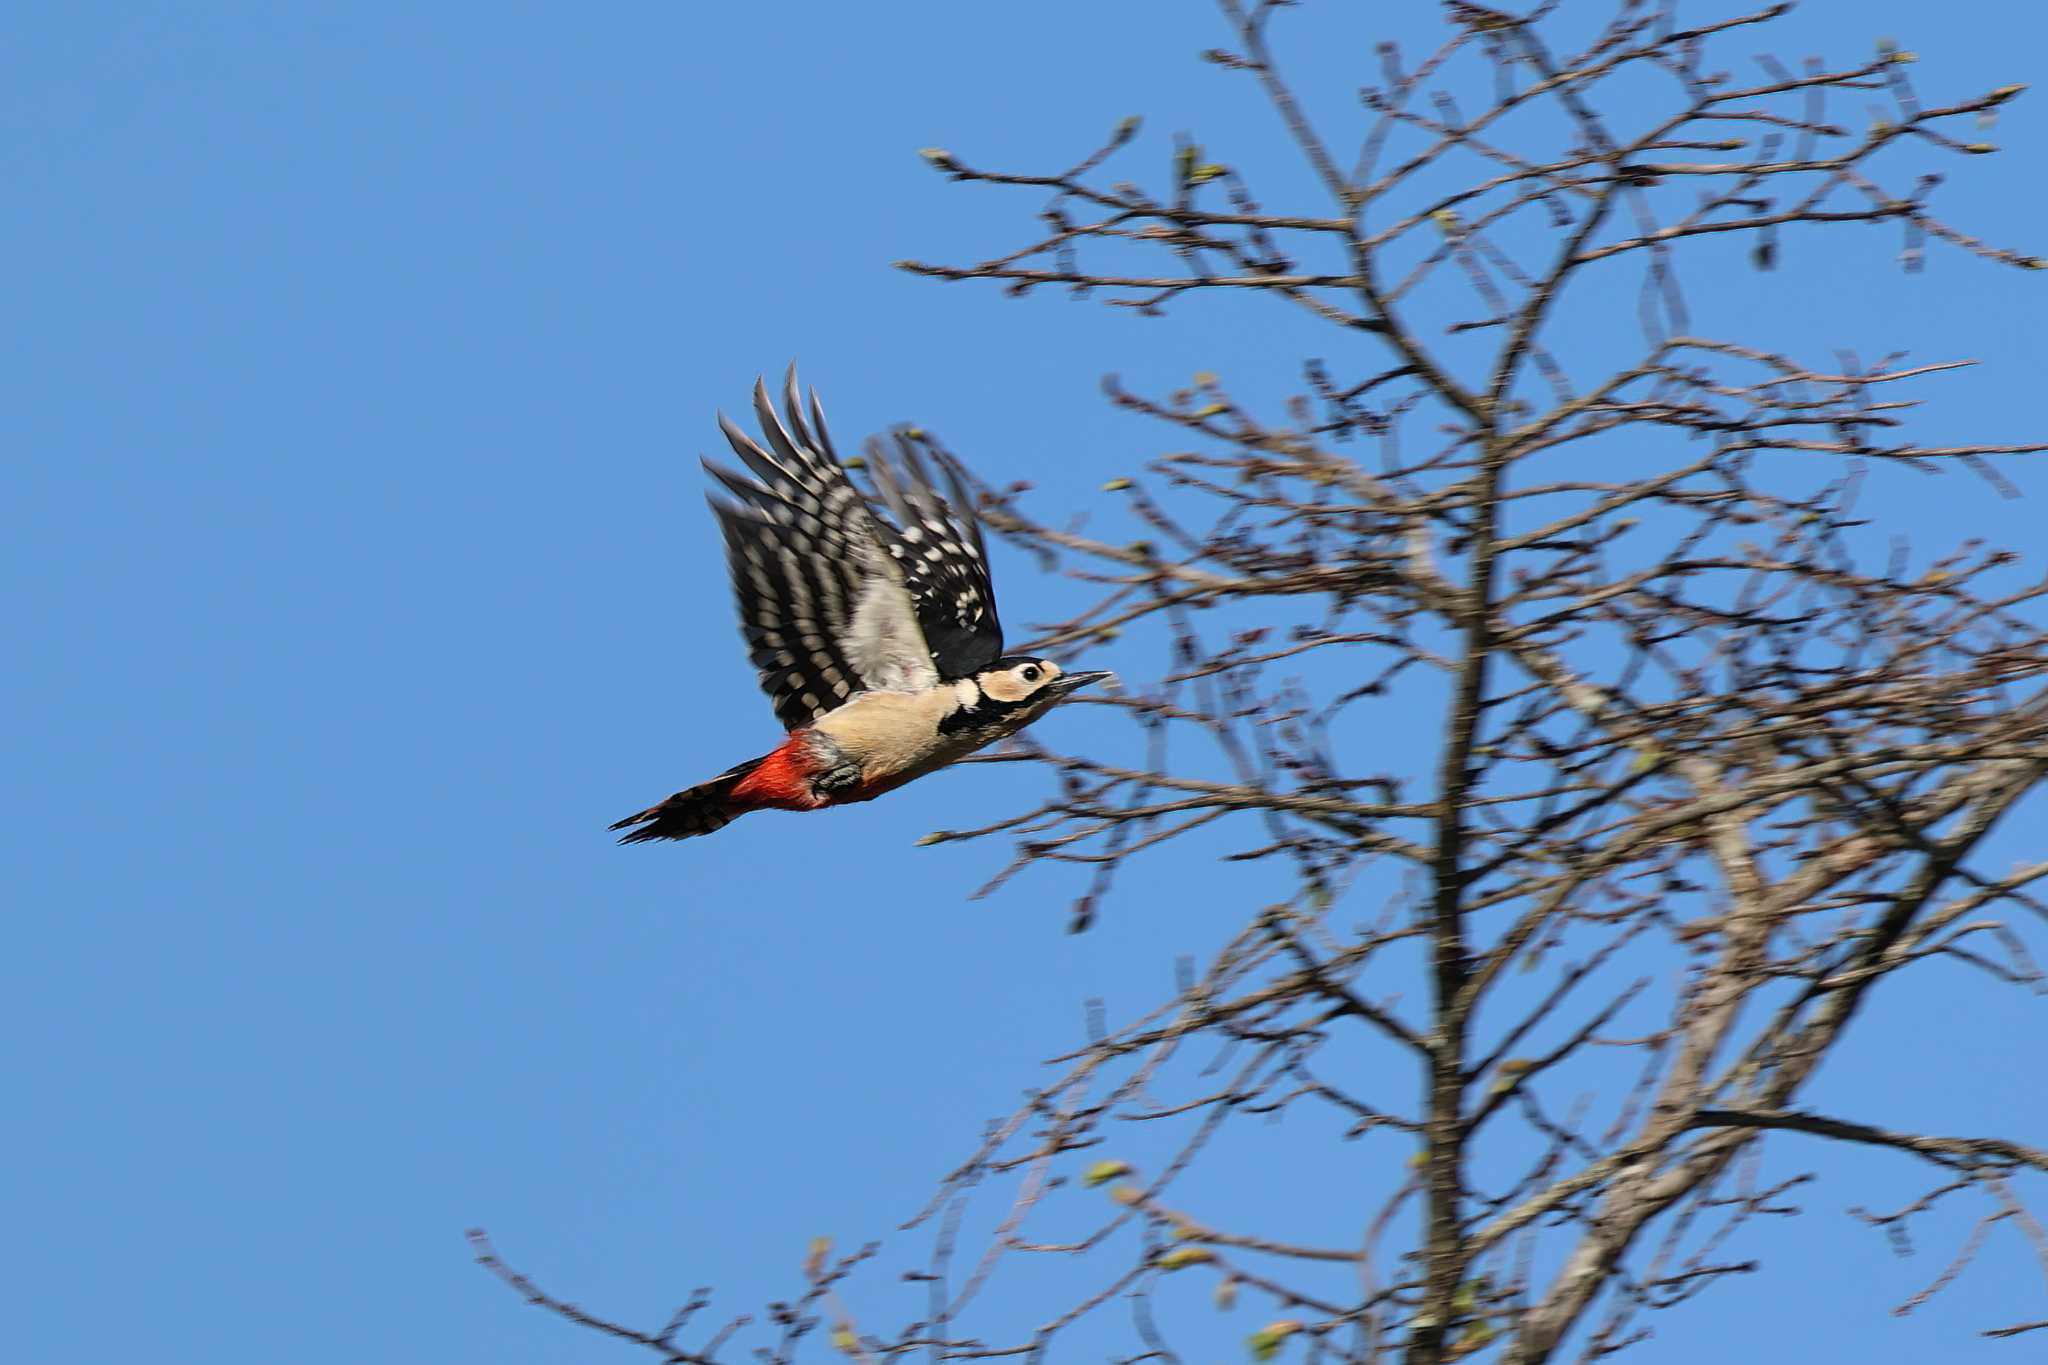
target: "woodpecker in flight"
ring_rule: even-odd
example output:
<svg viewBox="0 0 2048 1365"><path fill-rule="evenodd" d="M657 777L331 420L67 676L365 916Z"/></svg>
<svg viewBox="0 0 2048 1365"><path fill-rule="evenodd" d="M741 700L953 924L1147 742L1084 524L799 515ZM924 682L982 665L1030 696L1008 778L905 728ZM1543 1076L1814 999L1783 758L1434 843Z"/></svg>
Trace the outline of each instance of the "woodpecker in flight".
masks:
<svg viewBox="0 0 2048 1365"><path fill-rule="evenodd" d="M741 624L759 679L788 735L778 747L616 823L622 842L688 838L717 831L741 814L760 809L811 810L872 799L1015 733L1083 687L1112 676L1105 672L1068 672L1050 658L1005 656L983 539L960 469L948 455L930 450L945 482L942 495L916 445L900 435L893 460L878 450L869 464L878 497L863 497L834 453L815 391L805 418L792 366L785 385L785 421L778 417L762 382L753 391L763 442L759 444L721 414L723 434L751 476L705 461L706 468L733 500L710 499L721 526Z"/></svg>

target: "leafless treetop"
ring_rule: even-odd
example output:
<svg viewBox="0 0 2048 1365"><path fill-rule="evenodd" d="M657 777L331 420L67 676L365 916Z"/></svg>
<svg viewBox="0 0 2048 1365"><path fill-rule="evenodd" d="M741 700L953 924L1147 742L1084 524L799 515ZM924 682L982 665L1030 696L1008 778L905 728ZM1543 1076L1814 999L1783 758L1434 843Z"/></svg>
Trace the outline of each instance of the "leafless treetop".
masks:
<svg viewBox="0 0 2048 1365"><path fill-rule="evenodd" d="M1046 799L990 825L929 836L1005 842L998 880L1064 863L1085 869L1073 927L1106 913L1156 914L1130 894L1153 852L1271 863L1285 888L1151 1010L1095 1029L945 1180L917 1221L934 1231L913 1320L897 1327L849 1285L868 1255L813 1254L802 1298L774 1309L773 1361L819 1342L861 1359L1065 1359L1060 1343L1120 1314L1132 1359L1172 1359L1215 1338L1218 1320L1155 1311L1155 1291L1205 1276L1219 1301L1261 1304L1252 1354L1353 1361L1598 1358L1644 1338L1643 1318L1769 1262L1754 1230L1807 1176L1766 1171L1763 1135L1820 1164L1829 1142L1885 1147L1937 1182L1904 1208L1860 1216L1896 1238L1929 1209L1975 1198L1982 1220L1926 1294L1946 1286L1992 1233L2028 1238L2048 1277L2048 1237L2022 1200L2048 1153L2011 1138L1950 1136L1905 1097L1884 1117L1813 1113L1803 1091L1862 1010L1912 1004L1926 961L1960 962L1995 984L2039 988L2022 927L2038 934L2047 861L1984 866L1985 837L2048 777L2048 633L2012 550L1967 543L1926 559L1858 519L1858 490L1881 465L2006 483L1996 464L2044 445L1933 445L1916 436L1915 394L1967 360L1790 356L1764 335L1700 336L1688 318L1681 265L1708 237L1738 233L1761 271L1851 223L1895 230L1906 271L1944 247L1966 267L2042 268L1943 220L1930 164L1991 152L1984 127L2019 87L1923 100L1907 53L1882 47L1858 63L1723 69L1786 4L1686 27L1671 4L1625 2L1574 51L1555 0L1520 15L1450 4L1440 45L1417 55L1385 43L1352 119L1321 127L1277 56L1295 5L1221 0L1231 39L1205 57L1261 86L1318 188L1311 202L1269 209L1255 175L1184 139L1163 187L1109 178L1134 121L1068 169L1028 175L981 168L963 151L924 154L945 175L1042 196L1040 232L978 265L902 264L926 276L1070 291L1150 313L1201 305L1209 291L1248 292L1334 328L1299 397L1270 413L1206 373L1180 392L1110 396L1172 430L1173 452L1107 489L1150 528L1136 543L1036 510L1028 487L987 489L988 524L1098 595L1035 642L1043 650L1158 647L1158 674L1105 701L1135 727L1143 762L1024 746L992 758L1049 765L1057 777ZM1312 1108L1337 1116L1376 1176L1332 1193L1354 1235L1330 1245L1209 1213L1203 1158L1232 1131L1282 1151L1330 1128L1269 1120ZM532 1299L681 1362L723 1361L733 1331L685 1348L694 1303L665 1330L637 1331L558 1303L484 1248L486 1261ZM1624 363L1571 340L1598 328L1608 350L1639 336ZM1387 768L1383 748L1430 748L1422 768ZM1408 746L1375 746L1395 716Z"/></svg>

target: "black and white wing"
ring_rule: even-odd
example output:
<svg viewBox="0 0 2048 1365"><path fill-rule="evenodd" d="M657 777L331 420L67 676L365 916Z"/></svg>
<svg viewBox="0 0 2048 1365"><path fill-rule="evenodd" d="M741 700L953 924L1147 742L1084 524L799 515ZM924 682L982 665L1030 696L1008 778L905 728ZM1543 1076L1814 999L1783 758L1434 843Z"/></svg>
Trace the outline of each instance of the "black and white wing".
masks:
<svg viewBox="0 0 2048 1365"><path fill-rule="evenodd" d="M1001 658L1003 641L981 528L960 467L951 456L915 433L897 432L893 461L876 440L869 447L871 469L882 506L898 525L886 529L886 551L899 567L940 678L968 678ZM926 466L927 455L945 477L946 494L942 497Z"/></svg>
<svg viewBox="0 0 2048 1365"><path fill-rule="evenodd" d="M940 680L895 546L896 531L882 524L850 481L832 449L815 391L806 424L793 367L785 384L786 425L779 419L762 383L755 385L754 406L765 445L757 443L721 414L719 425L752 477L705 461L706 468L735 500L711 499L722 528L741 624L760 682L786 729L805 726L863 690L919 690Z"/></svg>

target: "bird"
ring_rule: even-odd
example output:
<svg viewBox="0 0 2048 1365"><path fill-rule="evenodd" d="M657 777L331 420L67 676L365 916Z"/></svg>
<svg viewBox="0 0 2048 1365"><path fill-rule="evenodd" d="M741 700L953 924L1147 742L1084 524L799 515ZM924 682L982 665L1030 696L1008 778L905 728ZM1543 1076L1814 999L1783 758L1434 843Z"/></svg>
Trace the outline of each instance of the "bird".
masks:
<svg viewBox="0 0 2048 1365"><path fill-rule="evenodd" d="M1107 671L1068 671L1050 657L1005 654L983 534L961 467L950 455L899 430L892 455L876 444L866 464L874 491L859 491L834 450L815 388L804 410L793 365L789 367L779 416L761 379L752 391L759 441L720 412L719 425L744 471L703 460L718 489L707 496L722 532L736 606L751 661L786 735L776 747L612 824L622 843L687 839L713 833L743 814L765 809L811 811L871 800L1016 733L1080 690L1115 676Z"/></svg>

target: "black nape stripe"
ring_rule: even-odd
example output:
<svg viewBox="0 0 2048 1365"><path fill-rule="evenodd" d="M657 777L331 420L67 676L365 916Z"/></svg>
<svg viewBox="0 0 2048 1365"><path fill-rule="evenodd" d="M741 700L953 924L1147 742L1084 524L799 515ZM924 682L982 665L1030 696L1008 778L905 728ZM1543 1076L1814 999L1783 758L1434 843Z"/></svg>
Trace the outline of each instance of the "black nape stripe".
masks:
<svg viewBox="0 0 2048 1365"><path fill-rule="evenodd" d="M1010 713L1029 706L1035 698L1035 694L1012 702L1000 701L977 688L978 700L974 705L960 707L940 719L938 727L941 735L956 733L962 730L995 722Z"/></svg>

